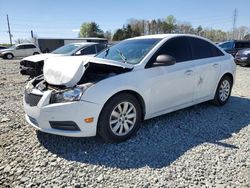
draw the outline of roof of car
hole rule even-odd
[[[190,34],[156,34],[152,35],[148,35],[142,36],[131,38],[132,39],[150,39],[155,38],[159,39],[170,38],[178,36],[188,36],[200,38],[199,36]]]
[[[16,44],[16,46],[23,45],[35,45],[32,43],[23,43],[19,44]]]
[[[89,45],[100,44],[96,42],[78,42],[76,43],[69,43],[71,44],[84,45],[82,46]]]

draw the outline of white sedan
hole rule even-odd
[[[138,37],[125,40],[105,50],[94,57],[58,57],[46,59],[44,66],[44,75],[31,80],[26,86],[24,100],[24,107],[28,123],[40,131],[60,135],[76,137],[87,137],[99,134],[105,141],[114,142],[124,141],[133,135],[138,130],[141,121],[206,101],[212,100],[216,105],[224,105],[229,99],[234,81],[236,66],[233,57],[206,39],[192,35],[164,34]]]

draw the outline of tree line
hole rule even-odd
[[[129,38],[139,36],[153,34],[174,33],[178,33],[193,34],[205,37],[215,42],[218,42],[233,39],[243,39],[250,40],[250,29],[245,26],[241,26],[237,28],[233,31],[224,31],[220,29],[207,28],[203,28],[201,25],[197,27],[193,27],[190,22],[182,22],[178,21],[173,15],[170,15],[165,18],[149,20],[137,19],[131,19],[121,28],[119,28],[113,33],[109,31],[104,32],[97,23],[93,22],[86,22],[82,24],[80,28],[79,37],[97,37],[106,38],[109,40],[118,41]]]

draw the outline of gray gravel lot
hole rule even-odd
[[[0,187],[132,187],[250,187],[250,68],[244,68],[237,66],[237,79],[229,103],[222,107],[216,107],[208,103],[198,105],[146,121],[142,125],[136,136],[126,142],[118,144],[105,144],[98,138],[68,138],[37,132],[25,122],[22,101],[22,96],[27,77],[19,75],[19,62],[15,60],[9,61],[0,59]]]

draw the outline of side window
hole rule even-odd
[[[236,50],[238,48],[244,48],[244,42],[236,42],[235,45]]]
[[[250,48],[250,42],[247,42],[246,47],[246,48]]]
[[[235,46],[237,47],[235,48],[250,48],[250,42],[236,42]]]
[[[204,40],[197,38],[189,38],[190,42],[192,47],[193,59],[198,59],[209,58],[219,56],[223,56],[224,54],[216,47],[210,43]]]
[[[28,45],[22,45],[22,49],[27,49],[36,48],[34,47],[36,46],[32,45],[26,44]]]
[[[243,46],[243,48],[250,48],[250,42],[245,42]]]
[[[153,63],[157,62],[156,61],[157,56],[162,55],[169,55],[175,58],[177,63],[182,62],[188,61],[192,59],[192,55],[190,46],[187,37],[179,37],[171,39],[167,41],[166,42],[166,43],[162,45],[158,51],[152,56],[145,67],[145,68],[149,68],[152,67]]]
[[[169,55],[175,58],[177,63],[180,62],[188,61],[192,59],[190,46],[186,37],[176,37],[178,38],[171,39],[164,44],[157,54],[157,56],[163,54]]]
[[[37,48],[35,46],[31,44],[32,45],[25,45],[26,47],[24,48],[28,49],[33,48]]]
[[[85,48],[80,51],[80,55],[87,55],[92,54],[96,54],[96,52],[95,45],[91,45],[93,46],[89,46]]]
[[[18,50],[25,49],[25,45],[20,45],[15,48]]]
[[[96,45],[97,49],[97,53],[101,51],[106,48],[106,45],[104,44],[98,44]]]

